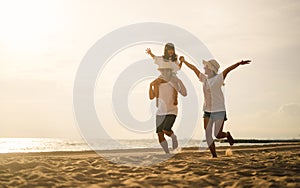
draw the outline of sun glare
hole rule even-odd
[[[0,38],[0,43],[10,50],[19,53],[35,53],[40,51],[45,43],[50,34],[55,31],[58,19],[57,10],[56,12],[54,1],[39,1],[33,0],[19,1],[1,1],[0,6],[0,19],[1,23]]]

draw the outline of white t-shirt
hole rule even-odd
[[[199,80],[203,83],[204,103],[203,107],[203,111],[210,112],[215,112],[226,111],[225,104],[224,95],[222,89],[223,84],[224,82],[223,73],[217,74],[217,75],[213,77],[208,79],[206,75],[201,73],[199,75]]]
[[[158,100],[158,109],[156,114],[159,115],[167,115],[172,114],[177,115],[178,111],[177,105],[174,105],[174,99],[173,95],[175,91],[174,90],[170,83],[161,83],[159,86],[159,96],[157,100]]]
[[[178,70],[180,70],[179,64],[178,60],[174,61],[174,62],[170,60],[166,62],[172,63],[171,64],[172,68],[172,72],[175,73],[177,73]],[[162,56],[154,56],[153,59],[154,59],[154,63],[158,65],[160,68],[160,65],[164,62],[165,62]]]

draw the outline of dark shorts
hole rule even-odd
[[[225,122],[227,119],[226,111],[221,111],[219,112],[204,112],[203,118],[209,118],[214,121],[217,120],[224,119]]]
[[[173,115],[157,115],[156,118],[156,133],[161,132],[163,132],[163,130],[167,131],[171,131],[173,125],[177,116],[172,114]]]

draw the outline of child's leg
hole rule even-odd
[[[178,84],[179,86],[178,82],[179,84],[180,80],[176,75],[172,75],[171,79],[170,80],[171,85],[174,87],[177,92],[179,91]]]
[[[221,138],[225,138],[225,137],[227,138],[230,145],[233,145],[234,144],[234,140],[231,135],[230,132],[223,132],[224,120],[225,119],[219,119],[221,120],[216,120],[215,123],[215,131],[214,131],[216,138],[221,139]]]
[[[159,88],[158,90],[159,85],[155,85],[157,86],[154,86],[154,91],[156,99],[156,107],[158,107],[158,102],[159,92]],[[162,78],[159,77],[157,78],[153,81],[152,80],[151,85],[152,83],[156,83],[160,81],[158,80]]]
[[[223,132],[224,121],[223,119],[219,119],[215,121],[215,129],[214,131],[215,137],[219,139],[227,137],[227,133]]]
[[[212,157],[217,157],[217,154],[216,153],[214,141],[212,137],[212,131],[213,121],[209,118],[204,118],[204,125],[206,137],[206,140],[212,155],[214,156]]]

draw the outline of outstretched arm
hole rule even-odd
[[[225,79],[228,73],[236,68],[241,65],[245,65],[250,63],[252,61],[250,60],[244,60],[246,61],[243,60],[235,64],[230,66],[223,71],[223,79]]]
[[[192,70],[193,70],[197,77],[199,77],[200,72],[195,66],[191,64],[186,61],[185,60],[183,56],[182,55],[179,59],[182,64],[183,61],[184,64]]]
[[[149,48],[146,49],[146,54],[150,55],[153,59],[155,56],[151,51],[151,49]]]

